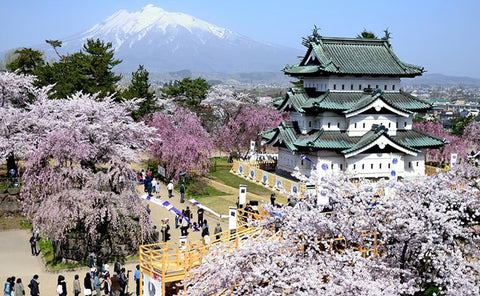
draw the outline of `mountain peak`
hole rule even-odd
[[[285,63],[296,61],[299,51],[253,40],[225,28],[219,27],[187,14],[178,12],[169,12],[150,4],[137,11],[132,12],[125,10],[118,11],[86,31],[64,39],[62,48],[66,53],[79,51],[87,39],[99,39],[107,42],[111,42],[117,57],[124,61],[117,68],[130,71],[140,64],[147,66],[153,71],[173,71],[187,69],[197,72],[224,72],[279,71]]]
[[[117,48],[123,44],[122,40],[127,36],[135,35],[144,36],[150,30],[161,30],[166,33],[168,27],[176,28],[177,27],[182,27],[186,29],[191,33],[194,31],[206,31],[219,37],[223,38],[228,30],[224,28],[221,28],[187,14],[174,12],[168,12],[151,4],[149,4],[139,11],[133,12],[129,12],[126,10],[120,10],[82,34],[82,39],[92,38],[96,35],[110,35],[114,34],[116,38],[114,45]]]

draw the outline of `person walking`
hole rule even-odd
[[[13,295],[16,296],[23,296],[25,295],[25,291],[21,278],[18,278],[16,281],[14,293]]]
[[[96,292],[96,296],[101,296],[101,287],[102,283],[100,279],[101,275],[101,271],[97,271],[94,278],[94,288]]]
[[[185,192],[186,188],[184,183],[183,182],[180,188],[180,192],[181,196],[180,199],[180,203],[184,203]]]
[[[125,295],[125,291],[126,287],[128,284],[128,278],[125,274],[125,268],[121,268],[120,277],[119,275],[120,281],[120,288],[121,286],[120,292],[120,296],[124,296]]]
[[[274,206],[275,206],[275,203],[276,197],[275,193],[272,193],[270,197],[271,205]]]
[[[199,207],[197,211],[198,221],[199,226],[202,226],[203,224],[204,209],[200,207]]]
[[[39,296],[40,293],[39,288],[39,282],[38,280],[39,276],[35,274],[31,280],[28,286],[30,289],[30,295],[33,296]]]
[[[57,279],[57,287],[56,291],[58,295],[62,296],[66,296],[67,294],[67,289],[66,285],[65,278],[63,275],[59,275]]]
[[[208,225],[207,220],[204,220],[203,223],[202,227],[202,231],[201,235],[204,240],[205,245],[206,244],[210,242],[209,233]]]
[[[114,296],[118,296],[120,295],[121,287],[120,283],[120,279],[115,271],[113,274],[111,278],[111,295]]]
[[[221,236],[221,235],[218,234],[222,232],[222,228],[220,224],[220,222],[218,222],[217,225],[214,230],[214,234],[216,235],[216,240],[219,240]]]
[[[168,183],[167,187],[168,195],[169,198],[173,197],[173,188],[174,190],[173,180],[172,180]]]
[[[36,244],[36,238],[35,234],[32,234],[32,235],[29,240],[31,249],[32,256],[34,256],[38,255]]]
[[[169,229],[170,231],[169,219],[167,218],[164,219],[165,223],[164,238],[164,242],[168,242],[166,241],[170,240],[170,236]]]
[[[79,295],[81,292],[81,287],[79,279],[79,275],[77,274],[74,276],[73,287],[74,296],[79,296]]]
[[[139,296],[140,294],[140,265],[136,265],[136,269],[134,274],[134,278],[136,285],[136,295]]]
[[[92,295],[92,286],[91,275],[88,271],[84,279],[84,295],[89,296],[87,295]]]
[[[6,281],[4,285],[4,295],[7,296],[11,296],[12,292],[11,282],[11,278],[9,276]]]

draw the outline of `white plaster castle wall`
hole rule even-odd
[[[314,78],[304,77],[304,88],[314,88],[320,92],[329,90],[332,91],[362,91],[366,88],[378,88],[384,91],[398,91],[400,88],[400,78],[382,77],[371,77],[357,77],[351,76],[335,77],[334,76],[327,78]]]
[[[392,136],[396,136],[397,126],[397,119],[402,123],[407,120],[402,117],[398,116],[394,114],[361,114],[354,117],[349,118],[348,135],[352,137],[357,136],[362,136],[371,129],[374,124],[381,125],[385,126],[388,130],[388,134]]]

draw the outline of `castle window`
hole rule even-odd
[[[354,164],[353,167],[354,171],[356,168],[356,164]]]
[[[303,159],[301,159],[301,163],[302,167],[304,164],[303,163]]]
[[[354,123],[354,127],[356,130],[357,126],[357,123]]]
[[[327,125],[327,126],[329,129],[331,125],[330,121]]]
[[[387,90],[387,85],[384,85],[384,90]]]
[[[412,166],[412,162],[408,162],[410,163],[408,165],[410,169]]]
[[[352,83],[350,89],[353,90],[354,89],[354,85]]]
[[[337,122],[337,128],[340,128],[340,124],[341,123]]]
[[[343,164],[338,165],[340,166],[340,170],[343,170]]]
[[[345,85],[343,83],[342,85],[342,90],[346,89],[345,88]]]
[[[404,127],[408,126],[407,125],[407,122],[404,122]]]
[[[333,87],[334,90],[336,90],[336,84],[334,84]]]
[[[359,84],[359,90],[362,90],[362,86],[363,85]]]
[[[369,83],[367,87],[368,88],[369,88],[370,90],[371,86]]]
[[[390,124],[389,122],[388,127],[391,128],[391,123]]]
[[[379,169],[382,169],[382,164],[380,162],[379,167]]]
[[[362,170],[364,170],[364,166],[366,165],[362,164]]]
[[[389,162],[388,167],[389,170],[391,166]]]
[[[312,125],[311,121],[309,121],[309,127],[313,126]]]
[[[363,128],[365,128],[365,123],[363,123]]]
[[[374,164],[372,162],[371,167],[372,170],[374,168]]]
[[[379,85],[376,85],[376,89],[380,88],[379,87]]]
[[[331,169],[333,170],[334,166],[333,162],[331,165]]]
[[[417,168],[419,166],[419,162],[417,160],[416,164]]]
[[[395,85],[392,85],[392,90],[395,90]]]

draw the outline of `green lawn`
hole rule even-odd
[[[269,196],[273,192],[268,189],[258,184],[251,182],[232,173],[230,171],[232,164],[227,162],[227,158],[215,158],[212,160],[216,162],[216,166],[212,166],[211,173],[207,177],[211,178],[214,180],[234,188],[238,189],[241,184],[248,186],[247,191],[254,194],[262,196]]]

